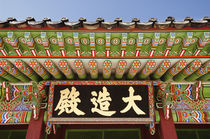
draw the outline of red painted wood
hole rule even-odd
[[[43,119],[44,117],[44,111],[45,110],[41,109],[39,114],[39,118],[38,120],[34,120],[33,118],[33,114],[32,114],[30,122],[28,128],[26,136],[26,139],[43,139],[44,137],[43,133],[44,129]]]
[[[171,115],[171,110],[170,113],[170,118],[167,120],[165,119],[163,109],[159,109],[160,117],[160,131],[161,135],[160,133],[162,139],[177,139],[176,129]]]

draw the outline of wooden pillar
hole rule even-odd
[[[159,110],[160,116],[160,133],[161,139],[170,139],[168,138],[173,139],[177,139],[177,136],[175,127],[171,113],[170,111],[170,117],[167,121],[165,118],[164,114],[163,109],[161,109]]]
[[[43,139],[44,137],[43,133],[44,129],[44,125],[43,121],[44,115],[44,111],[45,110],[41,109],[39,115],[39,119],[37,120],[33,119],[33,114],[32,114],[30,122],[28,128],[26,136],[26,139]]]

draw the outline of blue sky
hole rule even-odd
[[[168,16],[174,16],[176,20],[183,20],[185,16],[190,16],[197,20],[201,19],[205,16],[210,16],[210,0],[102,0],[42,0],[0,0],[0,20],[6,20],[7,17],[14,17],[19,20],[23,20],[28,16],[33,16],[37,20],[41,20],[45,17],[49,17],[53,20],[60,20],[61,17],[68,17],[72,21],[77,21],[79,17],[86,17],[88,21],[94,21],[98,17],[103,17],[107,21],[113,21],[117,17],[121,17],[125,21],[130,21],[134,17],[138,17],[142,21],[148,21],[149,18],[154,17],[158,18],[159,21],[163,21]]]

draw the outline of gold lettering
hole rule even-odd
[[[78,97],[80,94],[78,90],[77,92],[75,87],[72,87],[71,89],[71,93],[70,91],[67,87],[66,89],[60,91],[60,99],[55,109],[55,111],[60,110],[58,114],[59,115],[63,113],[64,111],[69,114],[73,112],[77,115],[82,115],[86,114],[77,108],[79,102],[80,104],[81,100]]]
[[[103,89],[103,92],[99,91],[99,93],[98,95],[96,91],[92,91],[91,94],[94,97],[90,99],[94,106],[95,107],[91,109],[92,114],[93,113],[96,112],[104,116],[111,116],[117,112],[115,111],[109,111],[109,107],[110,105],[109,101],[113,101],[112,100],[110,96],[109,92],[108,92],[106,87],[101,88]],[[99,96],[98,97],[98,98],[95,97]],[[99,109],[98,107],[99,105]]]
[[[143,98],[139,95],[135,95],[134,97],[134,91],[133,87],[129,87],[129,97],[123,97],[122,99],[125,103],[129,103],[128,104],[124,109],[119,112],[121,113],[125,113],[131,109],[131,106],[135,112],[139,115],[145,115],[145,112],[144,112],[140,109],[138,107],[135,103],[134,101],[136,100],[141,101],[142,99]]]

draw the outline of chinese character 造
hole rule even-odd
[[[133,87],[129,87],[129,97],[123,97],[122,99],[125,103],[129,103],[128,104],[124,109],[119,112],[121,113],[125,113],[131,109],[131,107],[133,108],[135,112],[139,115],[145,115],[145,112],[144,112],[140,109],[138,107],[135,103],[134,101],[136,100],[141,101],[142,99],[143,98],[139,95],[135,95],[134,97],[134,91]]]
[[[72,87],[71,89],[71,93],[70,91],[67,87],[66,89],[60,91],[60,99],[55,109],[55,111],[60,110],[58,114],[59,115],[63,113],[64,111],[69,114],[73,112],[77,115],[82,115],[86,114],[77,108],[79,102],[80,104],[81,100],[78,97],[80,94],[78,90],[77,92],[75,87]]]
[[[109,111],[110,102],[108,101],[112,101],[111,97],[110,96],[109,92],[108,92],[106,87],[101,88],[103,89],[103,92],[99,91],[99,93],[98,95],[96,91],[92,91],[91,94],[94,97],[90,99],[94,106],[95,107],[91,109],[92,114],[93,113],[96,112],[102,115],[107,116],[111,116],[117,112],[115,111]],[[99,109],[98,107],[99,104]]]

